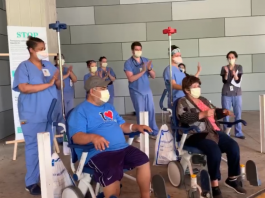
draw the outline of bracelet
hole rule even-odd
[[[129,128],[131,133],[132,131],[133,133],[132,129],[132,126],[135,124],[131,124]]]
[[[152,70],[152,68],[149,70],[148,68],[148,71],[153,71]]]

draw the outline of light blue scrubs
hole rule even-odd
[[[167,66],[164,71],[163,74],[164,79],[166,88],[167,88],[168,94],[168,108],[172,109],[171,100],[170,102],[171,96],[170,79],[170,66]],[[176,80],[174,81],[179,85],[183,84],[182,83],[182,80],[186,77],[185,73],[181,72],[177,67],[173,66],[172,67],[172,80]],[[172,91],[172,96],[173,102],[179,98],[186,96],[182,90],[178,90],[174,89]]]
[[[159,130],[156,123],[153,96],[152,92],[150,88],[149,77],[149,73],[147,69],[145,73],[140,78],[133,82],[129,82],[129,90],[132,102],[136,113],[137,119],[137,123],[140,124],[139,112],[144,111],[148,111],[149,115],[149,127],[153,130],[153,134],[151,134],[155,136],[157,135]],[[132,57],[131,56],[124,64],[124,72],[129,71],[133,73],[133,75],[140,73],[142,67],[142,63],[144,63],[148,62],[148,58],[141,57],[141,62],[139,63]],[[153,69],[153,64],[152,67]]]
[[[114,105],[114,87],[113,82],[111,82],[108,86],[108,90],[110,94],[110,98],[108,102],[109,103],[113,105]],[[116,76],[112,68],[108,67],[106,68],[108,73],[109,72],[111,73],[109,74],[116,78]],[[105,71],[101,68],[98,69],[99,72],[102,71],[102,77],[106,76],[106,71]],[[112,80],[108,77],[107,79],[106,77],[106,81],[109,80],[111,81]]]
[[[50,76],[44,76],[43,71],[38,69],[34,64],[28,60],[21,63],[18,67],[15,72],[13,86],[14,91],[20,92],[18,99],[18,108],[19,118],[21,122],[24,121],[27,123],[21,125],[25,141],[25,156],[27,172],[25,178],[26,186],[28,186],[39,183],[39,174],[40,176],[39,167],[38,153],[37,138],[37,133],[42,132],[50,132],[51,141],[51,145],[53,145],[53,138],[52,127],[49,123],[47,126],[47,116],[51,103],[54,98],[57,99],[57,90],[55,85],[52,86],[44,90],[39,92],[26,94],[21,92],[18,87],[19,84],[27,83],[33,85],[49,83],[53,76],[56,70],[57,70],[51,62],[46,61],[42,61],[43,67],[42,69],[46,69],[49,70]],[[55,120],[58,113],[58,106],[53,113],[53,119]]]
[[[74,89],[73,84],[71,80],[71,78],[70,76],[65,79],[64,80],[64,91],[63,89],[64,95],[64,105],[65,115],[68,115],[68,112],[72,109],[74,108]],[[60,109],[57,121],[61,123],[65,123],[65,121],[62,114],[62,109],[61,100],[62,102],[61,90],[57,90],[58,96],[58,102],[57,104]],[[63,127],[57,127],[57,134],[61,134],[62,128]],[[63,75],[66,75],[68,70],[67,68],[63,67]],[[58,143],[63,142],[63,138],[57,138]]]

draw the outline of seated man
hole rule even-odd
[[[85,89],[88,94],[87,99],[76,107],[72,112],[68,120],[68,123],[70,136],[75,144],[81,145],[94,144],[94,148],[89,152],[85,163],[91,168],[94,169],[94,177],[104,188],[104,194],[106,198],[108,198],[113,195],[119,197],[120,191],[120,182],[123,177],[123,169],[127,169],[130,170],[136,168],[137,173],[136,176],[137,182],[140,188],[141,198],[150,198],[150,181],[151,177],[149,160],[146,154],[134,147],[127,144],[123,132],[128,133],[135,131],[145,133],[144,130],[151,132],[153,131],[148,126],[142,125],[125,123],[123,119],[116,111],[112,104],[106,103],[109,99],[110,96],[107,87],[110,81],[106,81],[97,76],[92,76],[85,83]],[[79,159],[80,160],[83,150],[75,149]]]
[[[201,84],[200,80],[194,76],[186,76],[182,82],[182,87],[186,97],[179,99],[177,107],[177,115],[182,125],[196,126],[200,129],[201,133],[189,133],[185,145],[195,147],[202,151],[207,157],[207,161],[208,169],[211,180],[212,190],[214,198],[220,198],[222,197],[218,182],[221,178],[220,171],[220,166],[222,153],[226,153],[228,162],[228,177],[225,182],[225,185],[240,194],[245,194],[246,192],[239,184],[237,178],[240,174],[240,151],[237,142],[235,141],[225,133],[221,131],[220,127],[217,120],[232,114],[229,110],[223,109],[219,109],[214,106],[206,99],[200,96],[201,92],[200,86]]]

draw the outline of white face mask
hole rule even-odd
[[[141,57],[142,53],[142,51],[134,51],[134,56],[138,58]]]
[[[90,72],[95,73],[97,71],[97,67],[90,67]]]
[[[43,60],[47,58],[48,57],[48,53],[47,52],[43,50],[44,51],[40,51],[36,53],[39,60]]]
[[[181,63],[183,63],[182,57],[174,57],[173,59],[174,63],[178,64],[177,65]]]
[[[190,89],[191,95],[193,98],[199,98],[201,94],[201,88],[197,87],[199,88],[192,88]]]
[[[108,64],[106,63],[102,63],[102,67],[107,67]]]
[[[95,95],[94,96],[98,98],[103,102],[105,103],[109,101],[110,95],[108,90],[107,89],[105,90],[100,91],[93,89],[96,91],[100,92],[101,93],[101,97],[99,97]]]
[[[237,59],[230,59],[228,60],[229,64],[234,65],[236,60]]]
[[[65,60],[63,59],[61,61],[62,63],[62,67],[65,63]],[[57,65],[59,66],[60,65],[60,61],[58,59],[57,61]]]
[[[185,71],[185,69],[184,68],[180,68],[180,71],[184,73]]]

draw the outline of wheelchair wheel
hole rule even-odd
[[[65,188],[62,193],[62,198],[84,198],[83,194],[82,193],[78,187],[74,186],[70,186],[70,187]]]
[[[183,184],[184,180],[184,171],[182,166],[179,161],[171,161],[170,163],[169,161],[168,168],[168,177],[171,184],[175,187],[179,187]]]

